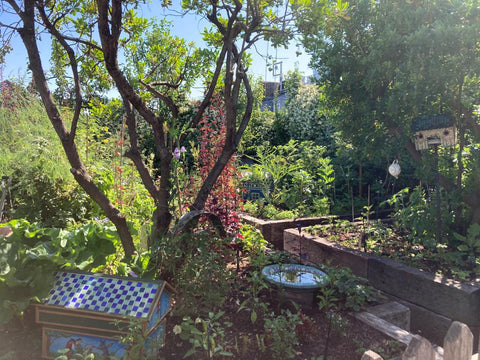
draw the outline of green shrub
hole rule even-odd
[[[13,83],[5,80],[2,84],[0,91],[0,127],[0,176],[9,176],[11,180],[5,211],[7,219],[20,218],[25,218],[32,222],[41,221],[47,226],[64,226],[71,221],[82,220],[89,216],[90,207],[88,197],[79,191],[70,172],[70,166],[65,156],[59,139],[53,128],[40,99],[22,83]]]
[[[275,359],[288,359],[296,357],[297,352],[295,348],[299,343],[297,335],[297,328],[302,322],[299,313],[293,313],[288,310],[280,312],[282,314],[277,314],[271,313],[266,316],[264,325],[265,333],[265,339],[264,341],[268,348],[273,354]]]
[[[255,324],[258,318],[263,318],[266,314],[269,306],[268,302],[264,301],[261,296],[263,292],[269,291],[271,287],[259,271],[253,271],[247,279],[248,286],[240,293],[245,297],[237,311],[239,312],[244,311],[249,312],[251,324]]]
[[[147,246],[147,236],[151,222],[151,216],[155,208],[155,204],[153,199],[142,184],[138,174],[132,166],[124,165],[113,170],[102,166],[91,168],[93,178],[97,185],[126,217],[132,230],[132,234],[134,238],[139,244],[138,248],[146,250]],[[103,213],[96,203],[94,206],[95,211],[93,212],[95,216],[104,217]]]
[[[264,238],[260,230],[254,226],[249,224],[242,224],[240,228],[240,233],[241,237],[237,240],[242,249],[247,252],[252,253],[264,252],[268,246],[268,242]]]
[[[67,181],[61,178],[53,178],[45,174],[40,164],[34,166],[21,168],[16,169],[12,175],[12,189],[9,193],[12,195],[13,209],[8,209],[8,218],[19,219],[24,218],[31,222],[37,222],[41,223],[46,227],[57,227],[64,228],[73,223],[77,222],[81,222],[92,218],[97,212],[94,211],[95,207],[85,192],[77,184],[72,181]]]
[[[25,220],[14,220],[5,224],[11,228],[13,234],[8,237],[0,237],[0,323],[6,323],[14,316],[21,316],[32,301],[38,301],[46,297],[51,289],[54,278],[54,273],[62,268],[88,270],[106,265],[107,258],[116,252],[116,247],[119,242],[117,235],[113,227],[104,226],[95,222],[73,228],[69,231],[53,228],[44,228],[36,224],[32,224]]]
[[[188,316],[183,318],[182,323],[175,326],[173,330],[176,335],[178,335],[183,342],[187,342],[191,347],[183,357],[184,358],[192,356],[196,359],[206,358],[207,359],[229,357],[234,355],[226,350],[225,339],[225,330],[233,325],[229,322],[220,323],[220,318],[224,315],[224,310],[217,313],[209,312],[207,318],[198,317],[194,320]]]
[[[246,180],[251,181],[259,186],[265,198],[258,201],[258,207],[256,211],[266,218],[291,218],[301,216],[324,215],[329,214],[331,190],[332,184],[334,180],[333,167],[329,158],[325,156],[325,148],[316,145],[311,141],[300,142],[291,140],[287,144],[269,148],[262,146],[258,148],[257,155],[253,159],[255,163],[243,166]],[[281,215],[281,210],[288,210],[292,212]]]
[[[227,260],[234,260],[234,252],[230,245],[230,241],[226,239],[220,239],[205,231],[200,231],[194,234],[165,238],[157,244],[153,251],[158,262],[157,270],[162,278],[168,281],[175,287],[179,294],[179,298],[174,310],[177,315],[201,314],[201,312],[220,308],[231,288],[233,270],[227,269]]]
[[[327,280],[320,288],[318,297],[319,301],[319,308],[327,312],[331,310],[337,310],[359,311],[375,298],[374,289],[368,285],[367,280],[353,275],[352,271],[348,268],[329,268],[323,265],[321,269],[327,273]]]
[[[68,162],[64,154],[59,140],[48,118],[40,98],[36,97],[35,93],[21,83],[12,83],[8,81],[9,86],[2,85],[0,89],[0,112],[0,176],[11,176],[14,169],[37,168],[41,160],[42,173],[51,178],[59,178],[66,179],[71,178]]]
[[[456,247],[462,260],[458,259],[457,258],[457,262],[461,262],[462,266],[477,275],[480,274],[480,224],[474,223],[469,227],[465,236],[457,233],[453,234],[460,244]]]
[[[288,219],[292,219],[298,217],[298,212],[295,210],[282,210],[278,208],[272,204],[265,204],[265,202],[261,200],[254,201],[247,201],[244,203],[243,210],[252,216],[263,219],[276,220]]]
[[[421,244],[430,249],[434,248],[436,244],[436,224],[435,209],[428,200],[422,187],[418,186],[410,193],[410,188],[405,188],[393,195],[391,199],[386,202],[394,207],[395,211],[393,217],[397,222],[398,227],[405,230],[410,244]]]

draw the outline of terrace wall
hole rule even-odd
[[[413,268],[388,259],[381,258],[358,251],[346,248],[325,239],[298,232],[298,229],[286,229],[283,234],[284,250],[301,256],[302,261],[313,263],[325,263],[328,259],[332,265],[349,267],[355,275],[366,278],[371,285],[393,299],[409,307],[411,312],[411,327],[413,331],[420,332],[431,341],[441,344],[445,335],[453,321],[459,321],[468,325],[477,339],[480,329],[480,289],[479,284],[463,283]]]

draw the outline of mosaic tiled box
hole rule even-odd
[[[166,317],[172,306],[171,297],[173,290],[166,282],[132,278],[116,277],[100,274],[69,272],[58,272],[56,276],[56,281],[48,297],[43,304],[36,305],[36,321],[42,325],[43,340],[42,357],[47,359],[54,358],[59,355],[59,351],[66,351],[69,358],[75,354],[82,354],[87,351],[105,359],[122,359],[128,351],[127,345],[120,341],[121,336],[125,334],[132,320],[137,320],[142,324],[143,330],[148,339],[146,349],[152,357],[163,344],[165,327]]]

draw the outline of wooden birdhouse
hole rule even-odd
[[[415,134],[415,146],[417,150],[425,150],[431,148],[431,147],[440,145],[444,147],[448,147],[455,146],[457,141],[456,134],[456,129],[454,125],[453,119],[451,116],[443,114],[436,115],[426,115],[414,119],[412,125],[412,130]]]
[[[108,276],[104,274],[83,273],[62,271],[56,274],[56,282],[45,302],[36,306],[36,321],[41,324],[43,341],[42,358],[52,359],[58,356],[60,351],[67,352],[68,359],[82,355],[86,351],[101,359],[120,358],[129,358],[129,344],[120,340],[128,333],[130,325],[135,322],[141,324],[142,332],[146,338],[145,349],[145,358],[154,358],[158,349],[164,342],[166,318],[172,307],[172,289],[166,282],[133,278]]]

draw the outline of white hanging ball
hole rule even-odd
[[[394,160],[390,166],[389,166],[388,170],[391,175],[397,179],[401,171],[400,165],[399,165],[397,160]]]

